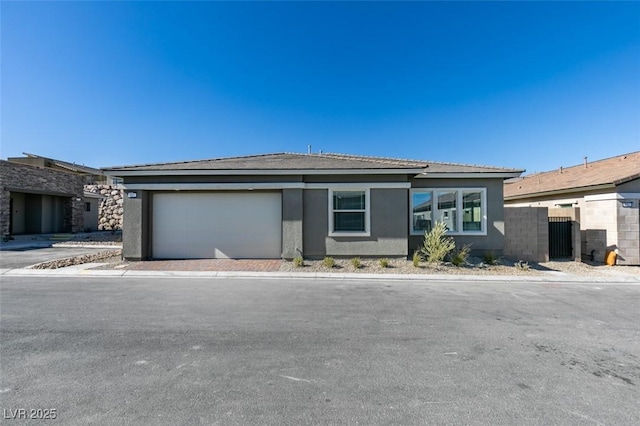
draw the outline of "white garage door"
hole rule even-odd
[[[152,216],[152,257],[158,259],[221,258],[279,258],[281,254],[281,194],[253,192],[248,193],[226,192],[209,193],[197,192],[180,192],[178,193],[158,193],[153,195]]]

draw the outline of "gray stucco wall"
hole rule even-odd
[[[453,236],[458,248],[466,244],[471,244],[471,250],[473,254],[481,254],[484,252],[490,251],[498,255],[503,255],[505,231],[504,218],[503,180],[499,179],[412,179],[412,187],[417,188],[486,188],[487,206],[487,235]],[[423,236],[409,236],[409,247],[411,252],[423,243]]]
[[[360,256],[367,257],[371,256],[404,257],[408,254],[407,238],[408,230],[408,189],[377,189],[370,189],[370,204],[371,212],[370,221],[371,237],[330,237],[328,226],[328,189],[322,189],[304,190],[304,212],[303,217],[304,253],[305,257],[316,258],[327,256]]]
[[[150,248],[150,238],[148,230],[150,226],[149,201],[149,193],[146,191],[128,191],[135,192],[138,197],[129,199],[126,195],[123,202],[123,208],[126,213],[123,217],[123,250],[122,254],[125,259],[136,260],[147,259]]]
[[[282,194],[282,257],[286,259],[293,259],[294,257],[303,255],[303,189],[283,189]]]
[[[325,256],[346,257],[360,256],[365,257],[405,257],[422,242],[422,236],[409,236],[409,189],[375,189],[375,183],[370,191],[370,237],[329,237],[328,189],[282,189],[282,196],[282,256],[289,259],[301,254],[308,258],[321,258]],[[500,256],[504,246],[503,179],[415,179],[411,182],[415,187],[432,188],[487,188],[487,236],[454,236],[458,245],[472,243],[472,250],[480,252],[491,250]],[[125,219],[123,229],[124,257],[134,259],[144,259],[149,257],[152,225],[150,211],[151,199],[149,191],[137,191],[138,198],[124,200]],[[224,183],[239,182],[294,182],[302,180],[303,176],[205,176],[195,179],[191,176],[169,177],[126,178],[125,183],[160,183],[217,182]],[[397,176],[304,176],[304,182],[326,184],[339,183],[407,182],[410,177],[405,175]]]

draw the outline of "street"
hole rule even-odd
[[[640,424],[640,286],[636,284],[578,284],[518,282],[464,282],[352,281],[308,279],[88,278],[34,278],[2,277],[0,293],[1,333],[0,414],[6,419],[20,410],[55,410],[55,418],[46,424],[223,424],[295,425],[306,424],[488,424],[495,425],[536,424]]]

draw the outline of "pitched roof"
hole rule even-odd
[[[38,158],[46,160],[52,163],[61,168],[66,169],[73,172],[92,175],[102,175],[105,173],[99,169],[77,164],[64,161],[41,156],[24,152],[22,153],[30,158]]]
[[[429,172],[445,173],[510,172],[521,172],[520,170],[449,163],[443,163],[382,157],[362,156],[330,153],[314,154],[284,153],[269,154],[179,162],[136,165],[104,168],[105,171],[114,173],[132,171],[138,172],[151,171],[188,171],[215,170],[219,171],[232,170],[238,171],[299,170],[397,170],[401,171],[406,169],[408,173],[418,173],[428,168]]]
[[[504,199],[519,198],[543,194],[556,191],[583,191],[595,186],[606,185],[617,185],[640,178],[640,151],[588,163],[555,170],[531,175],[505,182],[504,189]]]
[[[425,162],[387,158],[358,156],[335,154],[307,154],[285,153],[268,154],[219,158],[191,161],[163,163],[135,165],[105,168],[105,170],[135,170],[139,171],[152,170],[293,170],[366,169],[386,169],[390,168],[397,169],[406,168],[411,169],[427,167]]]

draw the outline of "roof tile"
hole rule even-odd
[[[606,184],[612,184],[617,185],[640,177],[640,151],[631,153],[592,162],[561,169],[530,175],[505,182],[504,189],[504,195],[505,199],[545,193],[555,191],[576,189],[581,190],[589,187]]]

